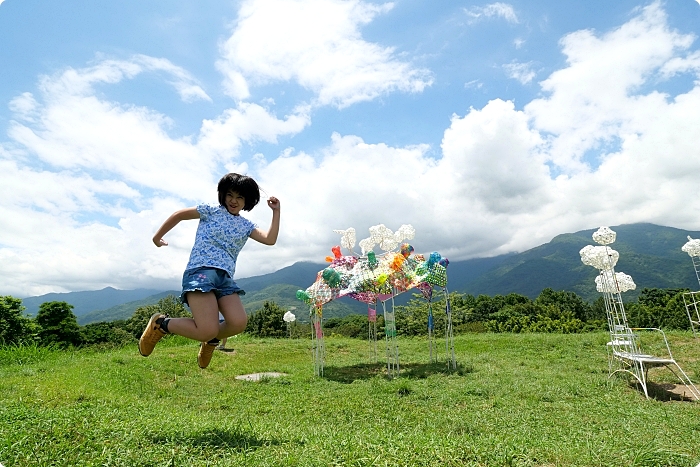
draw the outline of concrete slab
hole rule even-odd
[[[288,375],[284,373],[274,372],[262,372],[260,373],[256,373],[236,376],[235,379],[245,381],[259,381],[264,378],[275,378]]]

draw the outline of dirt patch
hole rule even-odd
[[[651,398],[663,401],[685,401],[694,402],[695,398],[687,387],[683,384],[663,383],[659,383],[647,382],[647,389]],[[638,390],[642,391],[642,387],[637,384]]]

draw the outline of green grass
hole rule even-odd
[[[109,351],[64,351],[36,348],[0,349],[0,463],[6,466],[259,466],[288,465],[311,466],[339,465],[356,466],[694,466],[700,462],[700,404],[669,399],[657,390],[657,399],[646,400],[641,392],[621,378],[608,379],[604,333],[571,335],[505,334],[475,334],[456,337],[457,372],[446,372],[443,342],[438,341],[442,362],[429,364],[426,339],[400,339],[401,377],[387,380],[383,363],[369,363],[367,341],[327,337],[325,377],[314,377],[309,340],[231,338],[232,353],[216,352],[209,368],[201,371],[196,364],[197,345],[179,337],[161,342],[149,358],[139,356],[135,346]],[[669,334],[675,357],[694,382],[700,380],[700,343],[686,333]],[[235,381],[236,375],[265,371],[285,372],[288,376],[256,382]],[[649,379],[658,383],[675,381],[667,370],[651,370]]]

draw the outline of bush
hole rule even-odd
[[[352,314],[341,318],[331,318],[324,322],[324,329],[331,333],[347,337],[358,338],[364,338],[368,336],[368,319],[366,315],[356,314]]]
[[[287,334],[287,329],[286,322],[283,321],[283,317],[286,311],[274,302],[266,301],[261,308],[257,310],[249,317],[246,332],[251,335],[257,337],[285,337]]]
[[[630,303],[625,305],[629,323],[631,327],[649,327],[665,329],[686,330],[690,330],[690,324],[684,302],[683,297],[683,293],[687,292],[687,289],[653,289],[645,288],[642,291],[636,303]]]
[[[81,328],[82,345],[122,346],[135,342],[134,336],[130,332],[126,330],[126,320],[117,320],[119,321],[91,323],[86,325]]]
[[[39,326],[39,338],[41,345],[56,345],[60,347],[77,346],[81,344],[81,339],[80,328],[77,322],[77,318],[72,311],[74,307],[66,302],[53,301],[41,304],[35,321]]]
[[[25,309],[22,305],[22,300],[11,296],[0,296],[0,345],[12,345],[33,342],[38,331],[33,321],[22,313]]]

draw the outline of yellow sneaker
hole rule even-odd
[[[139,340],[138,346],[140,354],[145,357],[150,355],[158,341],[163,338],[166,334],[160,327],[160,322],[156,321],[166,318],[166,315],[159,313],[154,313],[151,317]]]
[[[212,356],[218,344],[218,343],[211,344],[207,342],[201,342],[200,347],[197,358],[199,367],[203,369],[207,368],[212,358]]]

